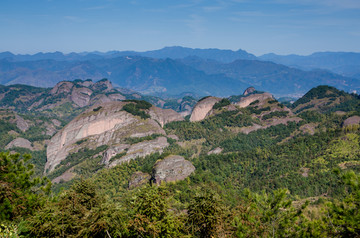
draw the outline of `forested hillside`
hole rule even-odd
[[[0,153],[1,182],[3,186],[0,191],[1,234],[28,237],[358,237],[360,233],[360,125],[360,97],[325,85],[312,89],[295,103],[284,105],[273,98],[271,94],[249,89],[244,94],[225,98],[204,97],[193,108],[191,117],[181,118],[175,111],[157,108],[145,101],[133,100],[98,104],[90,106],[80,114],[57,128],[56,134],[47,137],[47,160],[33,152],[31,160],[25,153],[29,150],[20,151],[22,155],[5,152]],[[31,121],[40,122],[36,114],[31,118],[31,110],[18,115],[10,109],[2,109],[2,126],[8,128],[2,135],[4,147],[17,133],[32,142],[31,136],[26,133],[32,126]],[[31,126],[23,132],[15,125],[20,115]],[[36,178],[32,173],[40,168],[50,180]],[[94,133],[90,128],[95,125],[105,131]],[[57,149],[59,138],[66,138]],[[29,160],[35,164],[35,169],[29,164]],[[44,118],[43,123],[49,122]]]

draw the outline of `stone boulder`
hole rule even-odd
[[[150,182],[151,176],[149,174],[141,172],[142,171],[138,171],[133,174],[132,175],[129,182],[129,189],[134,189],[132,188],[138,187],[142,185],[146,184]]]
[[[15,147],[19,147],[28,149],[33,150],[34,150],[32,146],[30,141],[26,139],[22,138],[18,137],[20,138],[17,138],[10,142],[5,148],[5,149],[9,149]]]
[[[171,155],[156,163],[153,168],[153,172],[152,177],[155,183],[160,185],[162,181],[167,182],[182,180],[191,175],[195,170],[195,168],[190,161],[185,160],[182,156],[176,155]]]
[[[191,122],[200,121],[206,118],[206,117],[212,109],[215,103],[219,102],[221,99],[222,98],[212,97],[207,97],[197,102],[197,103],[193,109],[192,114],[191,112],[190,120]]]
[[[352,125],[359,125],[360,123],[360,116],[354,116],[347,118],[343,123],[343,127],[346,127]]]

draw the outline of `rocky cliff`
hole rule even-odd
[[[221,99],[222,98],[212,97],[206,97],[198,102],[193,109],[191,114],[190,119],[191,122],[200,121],[204,119],[212,109],[215,103],[219,102]]]
[[[164,110],[159,108],[153,107],[144,111],[151,117],[147,119],[143,119],[126,111],[122,110],[124,105],[135,102],[111,102],[94,106],[77,117],[51,138],[47,148],[47,161],[45,167],[45,171],[51,171],[71,153],[75,153],[81,148],[88,148],[95,149],[103,145],[107,145],[109,149],[104,153],[103,163],[113,166],[123,161],[128,161],[139,156],[144,156],[156,151],[160,151],[168,145],[166,137],[161,137],[148,141],[149,140],[141,141],[141,138],[153,135],[165,135],[165,131],[162,129],[161,125],[174,120],[179,120],[182,118],[177,113],[171,110]],[[119,158],[115,161],[111,161],[112,157],[117,154],[126,152],[123,158]],[[140,142],[133,144],[131,138],[139,138]]]
[[[240,98],[240,101],[237,102],[236,105],[242,108],[245,107],[249,106],[252,103],[256,101],[262,102],[266,100],[267,99],[271,99],[274,97],[269,93],[261,93],[257,94],[251,94],[245,97]],[[243,94],[246,95],[248,94]]]

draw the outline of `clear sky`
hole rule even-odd
[[[242,49],[257,55],[273,52],[279,54],[297,54],[306,55],[318,51],[347,51],[360,52],[360,0],[0,0],[0,51],[10,51],[14,53],[28,53],[61,51],[65,53],[88,51],[131,50],[141,51],[152,50],[174,45],[196,48]]]

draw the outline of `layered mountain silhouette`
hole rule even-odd
[[[299,97],[313,87],[326,84],[350,92],[360,90],[360,80],[356,78],[356,68],[353,74],[347,73],[337,74],[329,71],[329,67],[337,63],[334,54],[330,54],[327,65],[325,61],[326,55],[320,57],[324,63],[318,63],[319,67],[302,66],[292,67],[296,62],[283,60],[288,66],[264,60],[280,61],[281,57],[276,57],[272,55],[263,56],[259,58],[242,50],[237,51],[213,49],[195,49],[180,47],[167,47],[157,50],[144,52],[124,51],[113,51],[105,53],[95,52],[76,53],[64,54],[60,52],[48,53],[40,53],[33,55],[15,55],[9,52],[0,53],[0,84],[8,85],[15,84],[25,84],[34,86],[51,87],[62,80],[89,79],[97,80],[107,78],[112,81],[114,85],[150,95],[173,95],[190,92],[200,95],[229,96],[238,94],[248,87],[253,86],[262,91],[268,91],[278,97],[286,96]],[[348,59],[344,56],[346,59],[340,60],[339,67],[353,67],[346,63]],[[358,57],[355,53],[350,57]],[[320,69],[323,65],[326,70]],[[297,59],[302,57],[292,56]],[[353,60],[355,66],[357,61]],[[348,77],[343,75],[355,76]]]

